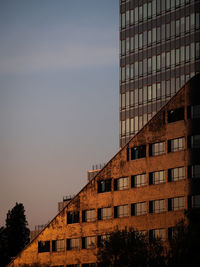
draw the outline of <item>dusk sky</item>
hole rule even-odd
[[[87,182],[87,171],[91,169],[94,164],[105,163],[112,158],[119,148],[119,15],[119,0],[0,0],[0,227],[4,224],[7,211],[13,207],[17,201],[24,204],[30,229],[33,229],[35,225],[44,224],[51,220],[57,213],[57,204],[66,195],[78,193]]]

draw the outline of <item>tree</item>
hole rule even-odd
[[[110,234],[108,238],[102,242],[102,246],[99,248],[97,256],[99,266],[110,267],[110,266],[117,267],[144,267],[148,266],[150,267],[165,266],[164,248],[163,248],[161,240],[157,239],[153,239],[149,240],[147,236],[143,235],[138,232],[130,228],[128,232],[126,229],[121,231],[117,230]]]
[[[196,267],[200,266],[199,244],[200,236],[200,209],[195,209],[197,210],[192,210],[187,213],[186,215],[186,219],[179,222],[172,230],[173,230],[171,238],[169,241],[170,247],[168,253],[168,266],[173,267],[186,267],[191,266]]]
[[[8,211],[6,221],[6,228],[2,227],[0,231],[0,254],[1,262],[0,266],[2,267],[9,263],[12,258],[14,257],[29,243],[30,239],[29,240],[30,231],[27,227],[28,224],[26,219],[25,212],[23,204],[19,203],[19,205],[17,202],[13,209]]]

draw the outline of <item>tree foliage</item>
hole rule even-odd
[[[110,266],[117,267],[144,267],[148,266],[150,267],[165,266],[164,248],[163,248],[161,240],[157,239],[151,239],[150,241],[148,237],[137,232],[130,228],[128,232],[126,229],[121,231],[117,230],[110,234],[109,238],[103,241],[101,247],[99,248],[97,257],[99,266],[110,267]]]
[[[10,261],[15,256],[28,244],[30,240],[29,239],[30,231],[27,226],[28,224],[26,219],[25,212],[23,204],[19,203],[19,205],[17,202],[13,209],[8,211],[6,219],[6,226],[1,228],[0,231],[0,256],[1,260],[0,263],[0,267],[6,266]]]

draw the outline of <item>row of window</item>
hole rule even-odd
[[[147,206],[149,213],[158,213],[166,211],[166,199],[158,199],[160,200],[155,200],[147,202],[131,203],[131,216],[147,215]],[[98,221],[112,219],[114,215],[114,218],[121,218],[129,216],[129,205],[125,203],[124,205],[114,206],[114,214],[113,213],[113,208],[109,207],[97,208],[97,217]],[[178,197],[168,198],[168,206],[167,211],[173,211],[180,210],[185,208],[185,199],[183,195]],[[67,224],[80,223],[80,215],[79,211],[73,211],[67,213]],[[87,212],[82,210],[82,221],[87,222],[96,221],[96,209],[91,209],[93,210],[88,210],[90,214],[83,217],[83,212]],[[200,208],[200,195],[196,195],[189,198],[190,202],[188,202],[189,207],[194,208]],[[152,176],[151,179],[152,183],[161,183],[163,178],[163,173],[154,173],[155,176]],[[177,168],[174,172],[171,173],[171,179],[182,179],[181,175],[182,175],[183,170]],[[76,239],[73,239],[68,245],[68,249],[76,247]],[[92,242],[90,238],[84,240],[85,244],[85,248],[89,248],[90,246],[89,244]],[[73,220],[68,221],[68,214],[72,215],[74,212],[76,215]],[[142,186],[141,181],[134,181],[137,183],[133,184],[137,187]],[[56,248],[57,249],[52,251],[58,251],[56,244],[52,248],[52,249]],[[145,179],[143,182],[145,183]],[[60,249],[60,245],[58,248]]]
[[[67,264],[66,267],[81,267],[79,266],[86,267],[95,267],[96,265],[96,263],[87,263],[85,264]],[[52,265],[54,266],[50,266],[53,267],[65,267],[65,265]]]
[[[149,85],[144,85],[144,86],[140,88],[136,88],[135,90],[129,91],[126,92],[121,94],[120,108],[121,110],[126,108],[127,109],[130,107],[134,107],[140,105],[141,105],[157,100],[164,99],[167,97],[169,97],[175,93],[182,86],[188,81],[190,77],[192,77],[193,73],[190,75],[182,75],[179,77],[175,78],[173,77],[169,80],[164,80],[161,82],[154,83]],[[177,90],[174,89],[176,88]]]
[[[186,63],[194,59],[195,57],[195,50],[196,52],[196,58],[199,58],[200,52],[200,43],[190,43],[192,44],[186,46],[182,46],[176,49],[173,49],[167,52],[167,51],[160,53],[162,54],[152,56],[148,58],[144,58],[143,60],[139,61],[136,60],[134,63],[121,67],[121,82],[122,82],[144,76],[149,74],[158,72],[162,70],[174,67],[179,65],[180,64]]]
[[[128,26],[140,22],[148,20],[157,15],[160,15],[161,13],[169,11],[179,7],[190,2],[190,0],[175,0],[177,1],[171,0],[153,0],[150,2],[146,3],[131,10],[127,10],[126,12],[121,14],[121,29],[123,29]]]
[[[130,148],[130,156],[129,153],[129,148],[127,151],[127,160],[128,162],[130,157],[132,161],[133,160],[134,160],[146,157],[146,145],[141,145],[139,146]],[[169,140],[168,141],[168,153],[171,152],[175,152],[183,150],[185,147],[185,138],[183,137],[179,137],[181,138],[177,138]],[[158,142],[153,144],[149,144],[149,156],[156,156],[161,155],[165,153],[165,141],[161,142]],[[200,136],[198,133],[197,135],[189,136],[188,137],[188,148],[200,148]],[[173,113],[171,117],[171,122],[172,122],[176,119]]]
[[[148,31],[146,30],[142,32],[131,37],[127,37],[126,39],[121,40],[121,46],[120,50],[121,56],[123,56],[132,52],[134,52],[139,49],[143,49],[145,47],[153,45],[151,44],[160,43],[161,41],[165,41],[176,36],[176,37],[180,35],[181,34],[185,34],[195,28],[196,30],[199,29],[199,13],[193,13],[188,16],[184,17],[183,17],[175,21],[173,20],[169,23],[160,25],[149,30]]]
[[[135,188],[147,185],[147,184],[152,185],[156,184],[165,183],[165,172],[164,170],[160,170],[158,171],[150,172],[149,175],[149,182],[147,182],[147,174],[145,173],[134,175],[131,176],[131,188]],[[172,168],[167,170],[168,178],[168,182],[172,182],[180,180],[185,179],[185,168],[182,166],[174,168]],[[121,177],[123,178],[114,179],[114,191],[129,189],[129,177]],[[103,181],[98,181],[98,193],[110,192],[112,187],[112,179],[108,179]],[[188,166],[188,178],[200,178],[200,165],[190,165],[192,166]],[[89,217],[92,217],[88,213],[86,221],[90,221]],[[82,215],[85,219],[85,214],[84,216]],[[94,214],[93,214],[93,218],[94,218]],[[85,221],[84,219],[82,220]]]

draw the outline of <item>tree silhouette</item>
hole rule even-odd
[[[0,266],[3,267],[7,265],[12,259],[14,257],[29,243],[30,239],[29,240],[30,231],[27,227],[28,224],[26,219],[25,212],[23,204],[19,203],[19,205],[17,202],[13,209],[8,211],[6,219],[6,228],[2,227],[0,230],[0,259],[1,257]]]

